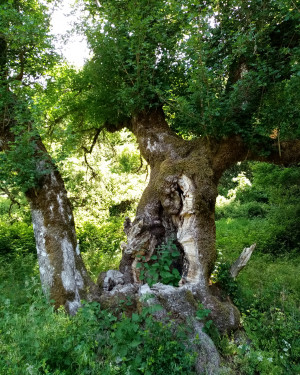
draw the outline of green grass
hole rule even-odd
[[[222,219],[216,222],[217,232],[217,246],[219,253],[219,262],[232,264],[240,254],[243,248],[247,247],[256,241],[257,247],[249,262],[237,278],[237,282],[232,289],[232,298],[242,313],[242,321],[246,336],[238,344],[233,338],[223,341],[223,353],[237,374],[250,375],[254,374],[267,375],[292,375],[300,373],[299,361],[300,355],[300,341],[299,328],[300,314],[299,310],[300,304],[300,255],[283,253],[279,255],[275,255],[268,252],[264,252],[270,233],[274,233],[274,228],[267,218],[257,218],[251,219],[243,217],[236,218]],[[232,286],[230,281],[226,284]]]

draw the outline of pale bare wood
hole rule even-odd
[[[233,278],[236,278],[241,270],[246,266],[256,246],[256,243],[254,243],[248,248],[244,248],[244,249],[239,257],[230,268],[230,273]]]

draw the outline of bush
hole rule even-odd
[[[93,278],[96,279],[100,272],[106,271],[109,269],[117,269],[121,258],[121,248],[120,246],[121,242],[125,240],[125,234],[123,230],[123,217],[113,217],[108,221],[98,226],[92,223],[86,222],[76,230],[82,255],[84,261]]]
[[[9,254],[13,255],[19,253],[36,253],[36,249],[32,225],[28,225],[23,222],[13,222],[12,224],[0,222],[0,255]]]
[[[124,173],[136,173],[141,165],[141,159],[139,154],[135,149],[127,147],[128,148],[123,149],[120,155],[117,156],[117,161],[116,165],[112,168],[112,172],[115,173],[119,174]]]
[[[125,240],[125,234],[123,230],[123,225],[124,217],[115,217],[99,225],[99,226],[92,223],[88,222],[83,223],[83,225],[77,228],[77,236],[79,241],[81,252],[89,252],[93,251],[98,250],[104,253],[109,253],[112,255],[120,250],[120,245],[121,241]]]
[[[254,223],[244,223],[247,233],[249,226],[256,227],[256,237],[253,241],[258,243],[257,250],[266,253],[270,253],[277,255],[296,254],[300,245],[300,233],[299,228],[300,208],[299,204],[300,192],[300,172],[298,168],[285,168],[263,163],[252,163],[247,165],[250,166],[252,173],[252,184],[246,182],[244,174],[240,173],[238,177],[232,179],[238,181],[238,186],[232,190],[230,198],[218,197],[216,211],[216,219],[220,221],[225,218],[235,219],[239,218],[252,219]],[[254,225],[257,219],[267,219],[259,221],[261,226]]]
[[[178,270],[174,265],[180,257],[180,253],[175,245],[171,239],[167,243],[157,247],[155,254],[151,256],[151,257],[148,263],[145,256],[140,256],[140,262],[137,263],[137,269],[140,269],[140,280],[144,280],[151,286],[158,282],[168,285],[178,286],[178,284],[181,278],[180,272]]]

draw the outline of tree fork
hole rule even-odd
[[[292,143],[292,150],[288,147],[289,143],[282,143],[282,154],[278,155],[277,145],[273,146],[270,138],[270,152],[268,156],[262,156],[250,149],[240,136],[232,136],[218,140],[211,138],[204,138],[188,141],[184,140],[171,131],[165,119],[162,108],[145,111],[133,117],[130,128],[136,136],[142,156],[147,160],[151,167],[150,181],[142,196],[138,206],[136,218],[133,222],[127,221],[124,228],[128,238],[127,246],[124,247],[120,270],[125,276],[126,283],[131,282],[135,283],[139,282],[139,270],[136,266],[143,254],[147,262],[155,252],[157,246],[167,242],[171,238],[175,239],[178,248],[183,254],[180,268],[182,277],[179,286],[185,287],[194,285],[195,297],[209,309],[216,324],[221,331],[236,329],[239,324],[239,313],[228,297],[224,298],[224,293],[220,292],[216,286],[211,285],[210,278],[216,258],[215,206],[218,182],[223,172],[237,162],[245,159],[272,162],[278,164],[289,164],[299,159],[299,142]]]

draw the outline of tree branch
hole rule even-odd
[[[87,166],[91,171],[93,177],[96,177],[96,173],[89,163],[87,159],[87,154],[91,154],[96,144],[98,138],[102,129],[103,128],[97,128],[96,131],[95,135],[94,135],[92,143],[89,149],[88,149],[84,146],[82,146],[82,148],[84,151],[84,159]]]
[[[212,146],[214,155],[213,156],[213,168],[217,178],[220,178],[223,172],[231,166],[240,161],[250,160],[271,163],[287,167],[296,164],[300,162],[300,140],[292,140],[279,142],[271,138],[265,137],[257,138],[258,142],[256,147],[250,144],[248,144],[243,140],[241,136],[231,136],[215,142],[215,145]]]
[[[0,187],[0,190],[4,192],[7,197],[8,197],[11,202],[9,209],[9,213],[8,211],[9,217],[11,217],[11,211],[14,204],[16,204],[18,207],[19,209],[21,206],[22,205],[18,202],[13,194],[13,193],[10,192],[7,187]]]

